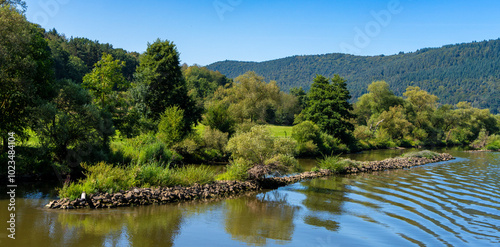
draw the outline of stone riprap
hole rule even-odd
[[[295,175],[280,177],[271,177],[258,180],[246,181],[217,181],[213,183],[202,185],[196,184],[189,187],[183,187],[179,186],[164,188],[136,188],[126,191],[121,191],[112,194],[106,193],[97,193],[88,195],[83,199],[81,198],[73,200],[65,198],[52,201],[46,205],[47,208],[56,209],[100,208],[110,208],[141,205],[160,204],[201,199],[203,200],[228,197],[234,195],[252,191],[258,191],[264,189],[273,189],[303,180],[332,175],[334,174],[331,170],[323,170],[312,172],[306,172]],[[347,167],[343,173],[347,174],[353,173],[405,168],[454,159],[450,154],[444,153],[436,157],[432,158],[394,158],[377,161],[363,162],[356,167]]]

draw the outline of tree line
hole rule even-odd
[[[417,86],[426,91],[439,97],[442,104],[456,104],[461,101],[467,101],[477,108],[489,109],[495,114],[500,112],[500,104],[498,100],[500,89],[499,85],[500,73],[497,69],[500,65],[500,39],[493,40],[444,46],[440,48],[426,48],[413,52],[387,56],[356,56],[338,53],[318,55],[295,56],[262,62],[221,61],[208,65],[209,69],[219,71],[230,78],[234,78],[248,71],[253,71],[269,79],[276,81],[282,90],[287,91],[294,87],[301,87],[308,91],[316,74],[331,77],[335,74],[340,74],[348,80],[348,88],[353,98],[352,103],[367,92],[367,86],[373,81],[385,80],[397,96],[402,96],[408,86]]]

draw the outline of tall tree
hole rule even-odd
[[[266,122],[267,121],[270,110],[276,109],[280,96],[280,91],[274,80],[268,83],[265,82],[264,78],[258,75],[254,71],[250,71],[242,75],[238,76],[232,86],[222,91],[223,96],[221,100],[229,105],[229,110],[238,121],[242,122],[247,119],[254,121]]]
[[[148,45],[147,51],[143,55],[140,60],[140,64],[137,71],[138,84],[142,84],[147,87],[145,94],[144,102],[147,108],[148,116],[154,120],[158,120],[167,107],[177,106],[184,111],[184,132],[190,131],[193,125],[201,120],[201,109],[197,107],[195,101],[189,96],[185,81],[183,77],[179,63],[179,54],[174,44],[167,40],[163,41],[159,39],[153,43]]]
[[[346,80],[341,77],[336,73],[333,78],[330,79],[320,75],[317,75],[308,94],[308,98],[309,98],[307,106],[301,113],[304,120],[309,120],[317,124],[322,130],[346,143],[350,143],[352,140],[352,132],[354,129],[351,119],[355,117],[351,112],[353,106],[349,103],[350,95],[346,87]]]
[[[25,1],[21,0],[0,0],[0,7],[7,6],[9,5],[17,9],[19,12],[24,13],[26,12],[27,6]]]
[[[125,62],[118,60],[114,60],[112,55],[104,53],[101,59],[95,64],[93,69],[91,73],[86,74],[83,78],[83,87],[88,89],[94,97],[94,100],[97,105],[102,108],[106,108],[107,102],[114,89],[128,89],[128,84],[126,80],[121,71],[124,66],[125,68]]]
[[[373,114],[377,115],[389,110],[389,108],[394,106],[403,105],[404,100],[400,97],[397,97],[390,89],[388,84],[384,81],[376,81],[371,83],[368,87],[369,93],[362,95],[358,100],[355,105],[355,112],[358,117],[358,124],[366,124],[370,118]]]
[[[55,96],[55,92],[53,89],[53,78],[52,61],[50,58],[50,51],[47,44],[42,35],[43,30],[26,20],[25,16],[4,1],[1,5],[0,10],[0,134],[3,140],[3,148],[6,149],[7,132],[20,132],[29,125],[29,117],[32,109],[43,101]]]

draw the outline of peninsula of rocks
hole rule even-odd
[[[352,167],[347,167],[342,173],[337,173],[324,169],[317,171],[304,172],[299,174],[279,177],[268,177],[260,179],[247,181],[217,181],[213,183],[201,185],[199,183],[189,187],[181,187],[181,186],[161,188],[135,188],[125,191],[120,191],[116,193],[97,193],[84,196],[74,200],[70,200],[67,198],[51,201],[46,207],[52,209],[71,209],[90,208],[94,209],[124,207],[143,205],[162,204],[193,200],[207,200],[219,198],[223,198],[248,192],[266,189],[273,189],[303,180],[339,174],[349,174],[362,172],[377,171],[391,169],[398,169],[451,160],[455,158],[449,154],[443,153],[432,158],[420,157],[402,157],[386,159],[381,161],[377,161],[361,162],[358,166]]]

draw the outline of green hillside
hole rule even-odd
[[[308,90],[315,75],[319,74],[330,77],[337,73],[348,80],[348,87],[354,100],[366,92],[367,85],[376,80],[385,80],[396,94],[401,96],[407,87],[411,85],[419,87],[439,97],[441,103],[447,103],[454,104],[460,101],[471,101],[474,107],[488,108],[494,113],[500,113],[500,39],[487,41],[444,46],[440,48],[425,48],[414,52],[388,56],[356,56],[336,53],[332,54],[287,57],[280,59],[262,62],[221,61],[208,65],[208,69],[219,71],[229,77],[234,78],[248,71],[254,71],[269,80],[276,80],[281,88],[286,91],[293,87],[301,87]]]

